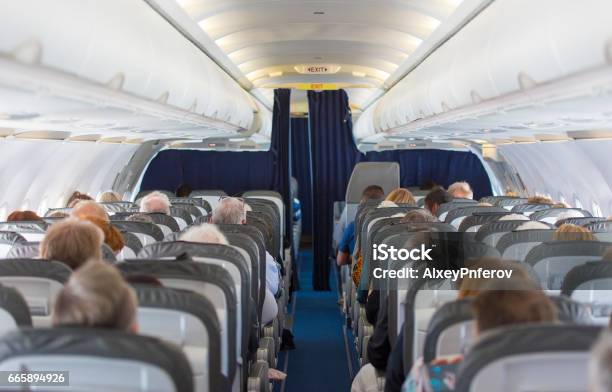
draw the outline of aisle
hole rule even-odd
[[[296,295],[297,302],[293,322],[293,332],[297,349],[289,352],[288,357],[281,353],[280,366],[284,367],[286,358],[288,362],[288,376],[284,391],[289,392],[348,392],[350,388],[349,364],[347,360],[347,353],[343,331],[343,318],[337,303],[337,295],[335,289],[335,281],[332,274],[332,291],[326,292],[312,291],[311,273],[312,269],[312,251],[303,249],[301,256],[300,275],[301,290]]]

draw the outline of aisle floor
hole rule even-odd
[[[282,392],[346,392],[350,390],[352,363],[352,354],[347,353],[350,344],[345,344],[345,336],[343,332],[344,319],[338,305],[335,276],[331,277],[332,290],[327,292],[313,291],[312,286],[312,252],[308,250],[301,250],[299,272],[301,290],[294,294],[295,310],[293,317],[293,328],[294,340],[298,349],[280,354],[279,367],[283,369],[286,365],[288,375],[284,387],[280,385],[275,389]]]

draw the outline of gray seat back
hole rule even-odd
[[[436,212],[438,218],[442,221],[446,221],[446,217],[448,213],[452,210],[457,208],[461,208],[465,207],[469,205],[475,205],[479,202],[471,199],[458,198],[454,198],[453,200],[447,203],[441,204]]]
[[[587,224],[584,227],[591,231],[599,241],[608,241],[612,242],[612,221],[607,220],[605,221],[595,222]]]
[[[593,321],[604,326],[608,324],[612,313],[612,264],[608,261],[594,261],[573,267],[566,275],[561,286],[561,293],[579,302],[587,304],[590,309]]]
[[[510,214],[510,212],[489,212],[485,211],[483,212],[474,212],[470,215],[465,217],[461,222],[458,228],[458,231],[465,232],[476,232],[485,224],[491,222],[497,221],[501,217],[505,215]]]
[[[211,213],[218,206],[220,197],[228,195],[222,190],[196,190],[191,192],[189,196],[191,198],[196,198],[201,199],[207,202],[211,209]]]
[[[223,376],[220,369],[221,357],[221,344],[220,327],[214,307],[204,296],[191,292],[160,287],[154,287],[143,285],[134,285],[138,300],[138,318],[139,334],[153,336],[173,343],[182,348],[190,361],[197,391],[212,391],[223,390],[227,382]]]
[[[64,386],[67,390],[90,391],[142,391],[146,390],[188,392],[193,392],[193,381],[189,362],[183,353],[175,346],[157,339],[114,330],[78,328],[50,328],[48,329],[25,329],[11,332],[0,339],[0,371],[14,371],[18,369],[27,369],[31,371],[66,371],[70,375]]]
[[[9,231],[13,232],[18,233],[28,241],[36,242],[42,240],[44,236],[46,230],[48,226],[48,223],[41,221],[31,221],[27,222],[0,222],[0,231]]]
[[[590,349],[601,333],[601,328],[590,326],[547,325],[533,324],[508,327],[482,337],[466,356],[459,367],[455,390],[460,391],[485,392],[494,391],[518,392],[531,391],[588,391],[587,366]]]
[[[556,290],[560,289],[565,276],[573,267],[584,264],[589,261],[600,260],[607,249],[612,247],[612,243],[593,241],[555,241],[553,242],[545,242],[533,248],[527,255],[525,259],[526,263],[532,266],[538,277],[543,288],[551,290]]]
[[[139,209],[138,205],[134,203],[126,201],[121,201],[119,202],[104,202],[98,203],[103,207],[104,207],[107,212],[111,215],[118,212],[137,212]]]
[[[354,220],[364,189],[371,185],[377,185],[381,187],[386,195],[400,186],[400,168],[398,163],[394,162],[360,162],[354,166],[351,176],[347,185],[345,196],[348,223]]]
[[[537,211],[530,215],[530,219],[544,222],[552,224],[555,224],[559,218],[578,217],[591,217],[591,214],[587,211],[582,209],[576,208],[551,208],[543,210]]]
[[[126,231],[135,234],[141,242],[142,245],[146,245],[157,241],[161,241],[164,239],[164,235],[162,231],[158,226],[153,223],[143,222],[136,222],[120,220],[113,220],[111,222],[113,226],[122,231]]]
[[[587,224],[606,221],[608,218],[600,217],[570,217],[568,218],[564,218],[556,220],[555,226],[558,227],[564,224],[572,224],[580,226],[586,226]]]
[[[201,205],[201,200],[197,199],[185,199],[186,201],[178,201],[172,202],[172,207],[179,208],[183,209],[188,212],[191,217],[193,222],[199,217],[208,215],[207,211]],[[182,198],[177,200],[183,200]]]
[[[6,260],[0,261],[0,284],[7,287],[11,287],[17,290],[24,298],[28,305],[34,326],[50,326],[50,320],[56,297],[71,274],[71,270],[63,263],[39,260],[17,259]]]
[[[463,219],[475,213],[487,213],[485,212],[494,213],[504,214],[508,211],[500,207],[491,207],[487,206],[469,205],[471,206],[464,207],[454,208],[448,212],[443,222],[450,224],[458,229]]]
[[[526,204],[522,204],[514,205],[511,210],[513,212],[526,214],[524,215],[530,215],[535,212],[543,210],[550,209],[552,205],[544,204],[540,204],[524,203]]]
[[[501,237],[505,234],[512,231],[526,222],[525,220],[510,220],[502,221],[498,220],[492,222],[486,223],[481,226],[476,233],[474,240],[477,241],[482,242],[490,246],[497,247],[498,242]]]
[[[125,274],[144,274],[153,276],[159,279],[165,287],[184,290],[192,291],[204,296],[212,303],[215,308],[221,329],[221,371],[228,379],[233,380],[235,375],[237,362],[236,351],[237,342],[235,338],[238,324],[237,311],[237,300],[234,281],[230,273],[221,266],[195,261],[159,259],[152,260],[137,259],[118,264],[118,268]]]
[[[32,320],[30,314],[29,308],[23,296],[15,289],[11,287],[0,286],[0,336],[1,336],[10,331],[23,327],[27,327],[32,325]]]
[[[546,241],[552,241],[554,230],[521,230],[504,234],[497,243],[497,248],[501,255],[502,259],[509,260],[525,261],[527,254],[535,247]]]
[[[176,232],[180,231],[180,227],[176,220],[172,216],[161,213],[150,213],[146,215],[148,215],[154,222],[156,224],[161,228],[162,232],[166,235],[172,232]]]
[[[9,252],[15,245],[20,244],[27,242],[25,238],[18,233],[13,232],[9,231],[0,231],[0,258],[6,257]]]
[[[34,259],[39,258],[40,248],[40,242],[26,242],[17,245],[12,248],[8,253],[6,257],[10,259]]]
[[[285,236],[287,228],[285,228],[285,207],[283,201],[282,195],[276,191],[262,190],[247,191],[243,195],[244,198],[251,198],[262,199],[272,201],[275,205],[280,215],[281,227],[281,231],[283,236]]]
[[[493,204],[497,206],[507,208],[505,209],[511,210],[514,206],[527,203],[528,198],[514,197],[502,197],[499,199],[495,200]]]
[[[472,305],[472,299],[464,299],[460,300],[456,300],[442,304],[434,313],[429,322],[423,348],[423,359],[426,364],[434,359],[445,355],[466,354],[468,346],[472,343],[475,335],[474,326],[474,315]]]
[[[170,207],[170,216],[175,220],[179,227],[179,230],[183,230],[188,226],[193,224],[193,218],[186,208],[179,206],[174,206]]]

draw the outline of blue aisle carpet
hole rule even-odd
[[[328,292],[318,292],[312,290],[312,250],[302,250],[300,256],[300,281],[301,289],[295,296],[297,300],[295,313],[293,317],[293,332],[297,349],[289,352],[288,356],[282,352],[279,367],[283,367],[288,360],[287,375],[284,391],[289,392],[349,392],[351,382],[343,334],[343,317],[339,309],[337,302],[336,282],[332,274],[332,290]]]

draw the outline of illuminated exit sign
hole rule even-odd
[[[301,83],[297,86],[299,90],[337,90],[338,88],[337,84],[329,83]]]
[[[340,70],[341,66],[332,64],[303,64],[305,65],[300,65],[293,67],[297,72],[301,74],[335,74]]]

